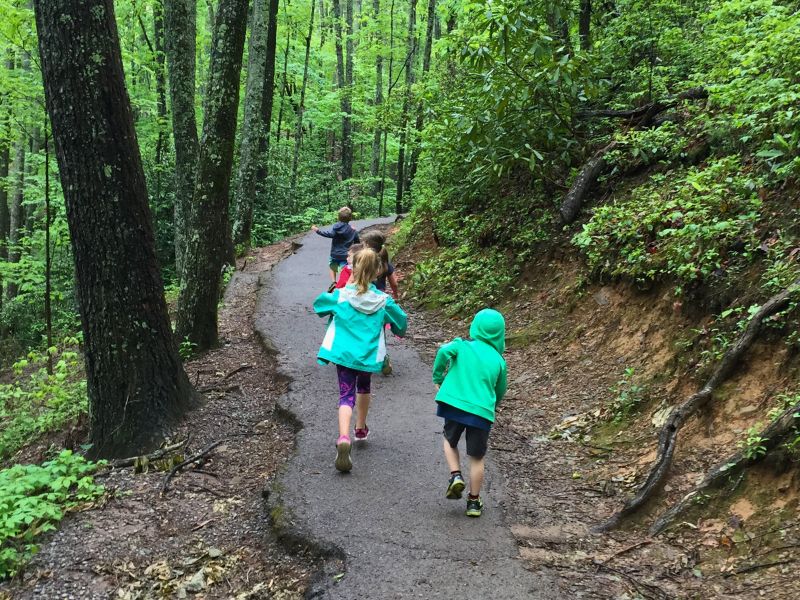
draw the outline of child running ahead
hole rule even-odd
[[[332,281],[335,283],[339,269],[347,264],[347,253],[350,246],[355,242],[359,242],[359,237],[357,232],[349,223],[352,218],[352,210],[346,206],[339,209],[338,214],[338,222],[328,230],[321,229],[315,225],[310,228],[319,235],[324,237],[331,238],[330,268]]]
[[[451,473],[446,494],[449,499],[461,499],[465,484],[461,471],[458,444],[462,434],[466,431],[466,447],[470,462],[470,490],[467,500],[466,516],[481,517],[483,503],[480,494],[484,473],[484,462],[490,430],[495,418],[495,407],[505,394],[507,383],[505,361],[502,356],[505,346],[505,320],[500,312],[490,309],[483,309],[475,315],[470,328],[470,340],[456,339],[440,348],[436,356],[433,368],[433,381],[439,389],[436,398],[438,406],[437,415],[444,418],[444,453]]]
[[[369,430],[366,422],[370,401],[371,374],[381,370],[386,351],[384,325],[389,324],[395,335],[404,336],[407,326],[407,316],[390,296],[377,290],[371,282],[376,278],[381,267],[380,258],[372,249],[365,248],[354,256],[352,282],[343,287],[321,295],[314,301],[314,310],[319,316],[331,316],[326,333],[318,354],[320,364],[332,363],[336,365],[339,384],[338,420],[339,436],[337,441],[335,467],[343,473],[352,470],[350,427],[354,407],[356,412],[355,435],[356,441],[366,440]]]

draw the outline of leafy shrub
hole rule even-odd
[[[669,276],[683,283],[698,281],[727,266],[728,261],[738,255],[745,255],[756,245],[753,236],[754,227],[760,216],[761,202],[756,193],[757,182],[742,171],[737,157],[727,157],[713,162],[706,168],[694,168],[682,173],[672,172],[669,177],[661,175],[653,176],[650,183],[635,190],[633,197],[597,208],[591,219],[572,240],[585,254],[591,267],[613,276],[624,276],[643,281]]]
[[[631,415],[646,398],[647,391],[645,386],[639,384],[634,381],[635,373],[635,369],[631,367],[627,367],[623,372],[621,377],[612,389],[613,396],[606,406],[603,412],[607,418],[611,420],[615,423],[619,423]]]
[[[26,358],[14,363],[13,368],[17,376],[17,382],[0,385],[0,459],[8,457],[33,439],[47,432],[59,429],[66,423],[76,419],[88,410],[88,401],[86,393],[86,382],[82,375],[78,353],[66,350],[60,351],[53,346],[46,353],[30,352]],[[48,355],[53,359],[53,375],[47,374]],[[65,347],[77,345],[77,339],[66,339]],[[27,374],[32,367],[33,371]]]
[[[67,512],[95,499],[104,494],[104,488],[94,482],[92,475],[100,465],[88,462],[82,457],[65,450],[54,459],[39,465],[17,465],[0,471],[0,580],[15,576],[37,550],[36,539],[42,533],[53,530]]]

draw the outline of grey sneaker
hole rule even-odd
[[[343,436],[339,438],[339,440],[336,445],[337,453],[335,463],[335,468],[339,471],[345,473],[351,471],[352,467],[351,452],[351,443],[349,438]]]
[[[465,488],[465,482],[461,474],[456,473],[450,478],[446,494],[447,499],[460,499]]]

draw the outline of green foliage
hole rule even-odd
[[[617,382],[612,389],[613,396],[606,406],[603,412],[609,420],[615,423],[620,423],[626,419],[637,410],[640,404],[646,400],[647,396],[647,391],[646,386],[639,384],[635,382],[635,369],[631,367],[627,367],[623,372],[621,377]]]
[[[573,239],[573,243],[585,253],[589,265],[598,271],[614,276],[624,276],[643,281],[669,277],[681,283],[697,282],[724,270],[733,260],[750,258],[755,244],[754,230],[762,205],[756,193],[758,183],[743,170],[735,156],[714,161],[706,167],[653,176],[624,202],[616,202],[598,207],[590,220]]]
[[[0,384],[0,459],[10,457],[21,447],[41,435],[61,428],[67,423],[74,421],[87,411],[86,381],[83,377],[82,368],[77,352],[67,349],[76,346],[79,340],[73,338],[65,340],[62,351],[55,347],[49,348],[46,353],[31,352],[12,366],[17,379],[11,383]],[[53,374],[48,374],[46,366],[49,358],[53,362]]]
[[[14,577],[38,550],[36,540],[43,533],[53,530],[66,513],[98,498],[104,493],[104,488],[94,482],[92,475],[100,465],[89,461],[65,449],[54,459],[38,465],[17,465],[0,471],[0,580]]]
[[[184,361],[190,360],[194,355],[197,347],[197,343],[191,342],[187,336],[185,339],[180,342],[178,349],[179,355]]]
[[[739,442],[738,446],[741,448],[744,455],[747,459],[753,460],[765,455],[767,450],[765,446],[763,445],[766,439],[760,435],[761,428],[761,424],[757,423],[749,428],[746,433],[745,439]]]

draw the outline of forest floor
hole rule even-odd
[[[153,468],[145,473],[134,474],[133,469],[117,469],[97,478],[109,490],[101,506],[66,517],[57,532],[45,536],[41,549],[20,579],[0,585],[0,597],[49,599],[66,598],[234,598],[239,599],[272,598],[284,600],[301,598],[314,568],[312,557],[288,555],[272,536],[262,492],[293,451],[294,429],[275,415],[275,400],[286,390],[286,381],[276,374],[274,359],[261,345],[253,329],[255,301],[262,276],[293,250],[293,241],[288,240],[254,251],[241,261],[227,289],[220,317],[221,347],[187,362],[186,370],[195,386],[204,393],[206,401],[173,434],[172,441],[189,439],[184,456],[189,457],[215,442],[221,442],[202,464],[173,476],[165,493],[161,494],[166,472]],[[28,448],[14,460],[22,463],[45,453],[49,439]]]
[[[499,407],[490,447],[505,476],[507,492],[506,519],[518,542],[520,556],[533,571],[558,577],[569,598],[642,598],[797,598],[797,584],[793,573],[800,558],[799,479],[796,473],[757,469],[730,496],[653,538],[645,530],[656,513],[683,496],[711,465],[737,449],[736,442],[783,383],[777,373],[781,352],[762,343],[748,364],[727,388],[726,412],[703,415],[683,431],[669,481],[661,495],[623,527],[606,534],[592,534],[589,530],[620,508],[642,480],[654,458],[657,438],[655,424],[666,408],[696,390],[696,383],[677,376],[675,339],[698,324],[680,313],[670,293],[641,292],[624,285],[588,286],[580,282],[578,259],[557,251],[534,265],[521,283],[524,290],[498,307],[507,318],[509,392]],[[431,359],[439,343],[457,335],[467,337],[469,322],[440,312],[412,309],[417,343]],[[633,415],[614,424],[607,412],[613,389],[627,367],[651,381],[646,402]],[[416,262],[432,250],[432,241],[424,241],[395,257],[398,271],[410,276]]]

